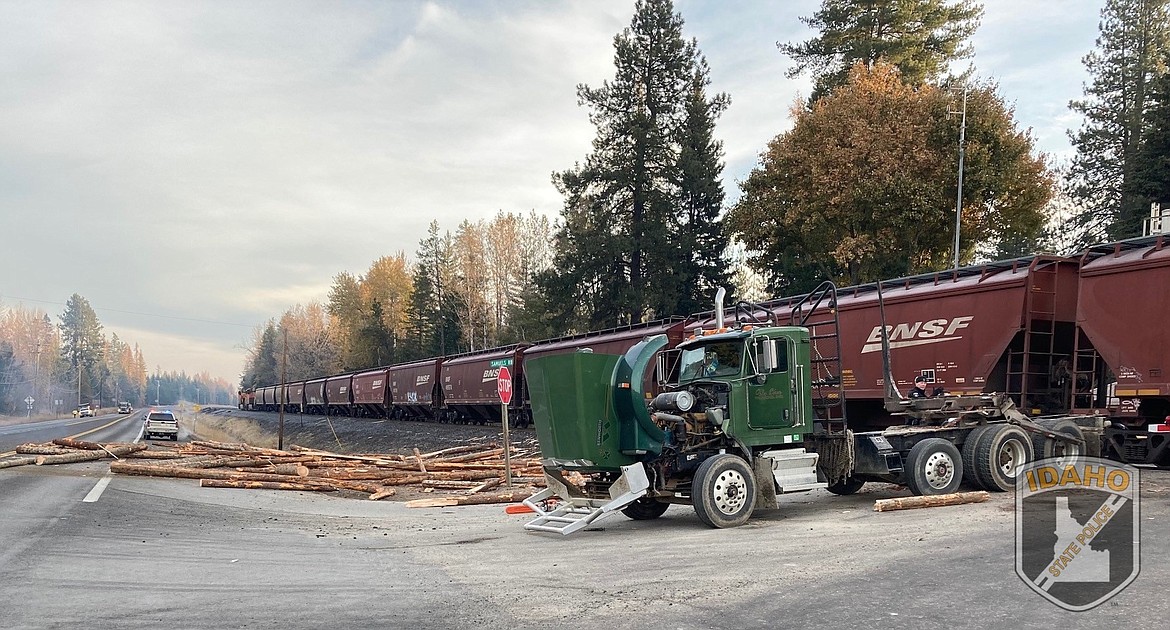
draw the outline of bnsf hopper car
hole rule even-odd
[[[459,422],[468,422],[480,424],[501,422],[501,405],[497,388],[497,377],[502,367],[508,367],[511,374],[514,395],[509,406],[509,420],[519,427],[527,426],[529,421],[522,365],[523,351],[531,344],[516,344],[445,359],[441,363],[442,388],[446,419]]]
[[[442,405],[442,391],[440,387],[440,359],[432,358],[427,360],[397,365],[389,368],[390,394],[393,411],[393,417],[398,418],[427,420],[436,418]]]
[[[301,381],[294,383],[289,383],[286,388],[285,411],[295,413],[302,413],[304,409],[304,396],[305,382]]]
[[[1082,258],[1077,323],[1080,331],[1071,381],[1075,388],[1074,402],[1078,411],[1105,410],[1112,421],[1105,431],[1107,454],[1122,461],[1170,466],[1170,390],[1170,327],[1167,323],[1170,306],[1170,249],[1163,235],[1089,248]]]
[[[350,415],[352,403],[351,392],[352,374],[346,374],[327,378],[325,383],[326,397],[326,414],[331,415]]]
[[[387,368],[379,368],[355,374],[352,378],[352,415],[357,416],[380,418],[386,417],[389,408]]]
[[[312,414],[326,414],[325,385],[325,378],[320,378],[305,382],[304,396],[305,404],[305,413]]]
[[[1070,364],[1074,350],[1078,263],[1073,259],[1039,256],[881,282],[894,383],[901,392],[908,391],[916,376],[926,377],[928,391],[941,391],[951,394],[1008,393],[1023,410],[1036,414],[1060,413],[1069,409],[1070,391],[1060,369]],[[885,386],[878,288],[876,283],[840,289],[838,293],[839,331],[811,329],[814,369],[818,360],[835,359],[839,338],[841,375],[836,375],[844,391],[850,425],[867,430],[902,423],[884,409]],[[791,322],[791,309],[803,296],[766,303],[780,323]],[[821,338],[834,338],[832,348],[820,342]]]

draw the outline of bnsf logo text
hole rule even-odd
[[[497,379],[501,368],[492,368],[484,371],[483,375],[482,382],[486,382]]]
[[[974,318],[973,316],[961,316],[950,320],[941,318],[923,322],[905,323],[886,326],[890,348],[897,348],[924,345],[962,339],[961,335],[954,334],[959,330],[968,327]],[[862,349],[862,353],[878,352],[882,350],[881,337],[881,326],[874,326]]]
[[[429,374],[425,374],[416,376],[416,383],[415,381],[416,386],[428,383],[430,379],[431,375]]]

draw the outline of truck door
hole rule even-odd
[[[765,339],[759,339],[748,345],[749,363],[747,370],[747,396],[749,412],[748,424],[751,429],[771,429],[792,427],[797,416],[792,404],[793,398],[791,371],[789,367],[789,357],[795,356],[789,339],[781,338],[775,340],[776,354],[776,365],[769,370],[765,371],[761,362]],[[750,375],[753,365],[756,371],[756,376]]]

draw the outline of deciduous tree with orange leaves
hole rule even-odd
[[[727,216],[729,228],[752,250],[751,265],[768,279],[771,292],[803,292],[825,278],[852,284],[947,267],[952,251],[957,175],[958,117],[947,115],[955,96],[943,87],[906,85],[893,65],[879,63],[868,69],[864,63],[855,65],[846,84],[810,105],[798,102],[793,108],[794,127],[771,141],[743,185],[743,196]],[[1052,181],[1042,155],[1034,153],[1030,132],[1017,130],[1012,113],[991,84],[974,86],[968,95],[961,259],[970,261],[978,249],[997,255],[1038,236],[1044,222],[1043,208],[1051,195]]]

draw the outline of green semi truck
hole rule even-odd
[[[532,410],[548,487],[525,502],[539,514],[525,528],[568,535],[615,511],[637,520],[658,518],[672,504],[690,504],[701,522],[717,529],[742,525],[756,509],[777,507],[777,495],[823,488],[835,494],[855,494],[868,480],[901,483],[917,495],[950,494],[963,482],[1001,492],[1013,487],[1016,468],[1036,456],[1073,455],[1085,449],[1085,432],[1099,431],[1102,418],[1069,417],[1027,418],[1005,397],[992,395],[903,400],[891,389],[889,410],[905,419],[905,424],[874,431],[852,431],[846,419],[835,311],[836,287],[826,282],[792,310],[790,321],[781,326],[763,310],[741,302],[727,322],[720,288],[711,324],[669,350],[665,335],[646,338],[621,355],[581,352],[532,358],[524,363]]]

